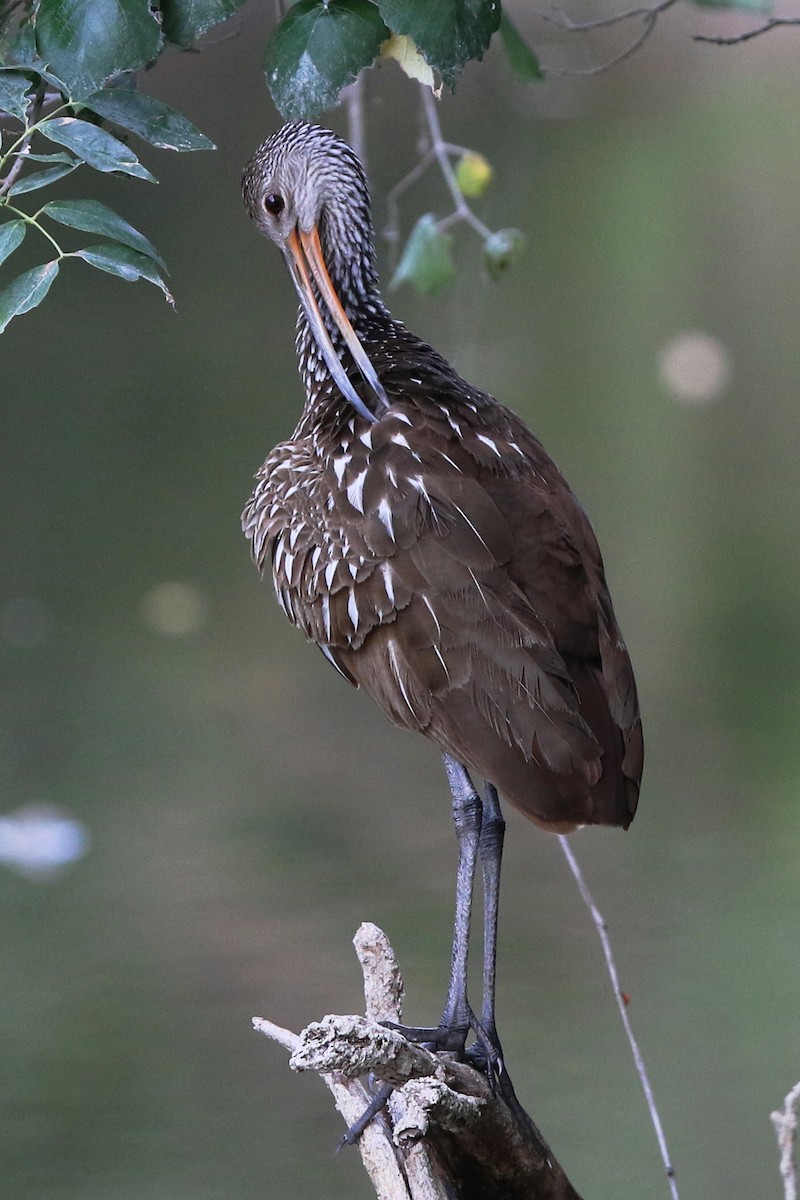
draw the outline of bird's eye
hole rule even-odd
[[[285,201],[281,195],[274,193],[269,193],[264,198],[264,206],[268,213],[274,216],[278,216],[283,210],[285,206]]]

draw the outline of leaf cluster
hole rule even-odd
[[[0,287],[0,330],[42,301],[67,259],[76,259],[128,281],[142,278],[156,284],[172,302],[164,277],[165,265],[152,244],[123,218],[95,200],[53,200],[31,209],[26,198],[84,167],[153,182],[154,176],[129,143],[131,135],[155,147],[183,152],[214,147],[182,114],[136,89],[137,75],[170,47],[188,48],[209,28],[235,14],[245,0],[0,0],[0,265],[18,250],[32,230],[47,244],[48,258]],[[337,102],[341,89],[389,47],[408,73],[419,73],[432,84],[434,70],[451,89],[468,60],[482,58],[494,33],[500,28],[514,68],[530,77],[538,72],[536,60],[502,14],[498,0],[301,0],[280,19],[267,45],[265,63],[268,84],[279,111],[286,117],[312,117]],[[423,222],[410,244],[412,250],[433,245],[434,281],[449,273],[447,238]],[[61,240],[63,227],[100,236],[104,240],[70,249]],[[409,276],[424,291],[433,286],[424,269]]]
[[[40,304],[66,259],[76,258],[125,280],[147,279],[171,299],[164,280],[164,264],[151,244],[122,218],[94,200],[50,201],[31,211],[25,198],[84,167],[152,182],[155,178],[128,143],[131,135],[154,147],[182,152],[214,147],[181,113],[137,90],[138,75],[169,49],[190,48],[199,36],[240,10],[245,0],[0,0],[0,265],[16,252],[32,229],[47,243],[49,258],[0,287],[0,333],[12,318]],[[313,118],[336,103],[343,89],[380,58],[394,58],[407,74],[433,88],[454,87],[468,61],[481,60],[496,32],[503,43],[510,69],[523,81],[543,78],[537,57],[502,9],[501,0],[296,0],[280,18],[267,43],[264,62],[267,84],[277,107],[285,118]],[[483,238],[485,266],[492,277],[504,271],[519,249],[520,237],[515,231],[490,232],[471,211],[466,199],[478,196],[488,182],[485,160],[469,154],[455,174],[445,158],[451,151],[436,134],[432,149],[454,201],[454,212],[438,221],[429,214],[419,220],[405,249],[396,278],[408,279],[424,292],[437,289],[453,274],[449,227],[463,220]],[[676,0],[654,0],[653,7],[627,9],[613,16],[577,23],[558,10],[541,16],[575,33],[639,19],[645,22],[643,33],[614,61],[626,56],[650,34],[658,15]],[[103,242],[68,250],[61,242],[60,228],[65,226],[102,237]],[[766,10],[771,0],[695,0],[700,5]]]
[[[526,79],[542,77],[537,58],[502,11],[500,0],[380,0],[300,0],[290,8],[268,42],[264,62],[268,85],[277,108],[285,118],[310,118],[336,103],[341,91],[382,55],[397,58],[407,73],[422,79],[417,66],[410,68],[397,51],[398,40],[411,57],[419,55],[427,66],[427,79],[433,87],[435,73],[452,90],[468,61],[482,59],[495,32],[500,31],[513,70]]]
[[[44,298],[66,259],[78,259],[127,281],[145,279],[159,287],[171,304],[173,300],[164,281],[165,265],[152,243],[114,211],[95,200],[50,200],[31,211],[25,198],[83,167],[156,182],[127,141],[131,134],[154,147],[179,151],[213,149],[213,143],[176,109],[136,90],[136,74],[172,45],[186,46],[209,27],[230,15],[245,0],[165,0],[159,7],[145,0],[27,0],[16,4],[0,4],[0,265],[19,248],[31,230],[47,242],[49,258],[0,287],[0,333],[13,318],[35,308]],[[59,226],[101,236],[104,241],[69,250],[62,244]]]

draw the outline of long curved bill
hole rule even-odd
[[[377,420],[353,387],[335,350],[316,299],[311,282],[312,278],[324,303],[341,334],[363,378],[377,399],[379,408],[388,407],[389,403],[382,385],[334,289],[324,259],[317,229],[313,227],[309,233],[295,228],[287,239],[285,252],[291,275],[311,328],[313,334],[334,381],[358,413],[370,422]]]

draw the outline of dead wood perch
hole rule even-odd
[[[297,1035],[262,1018],[254,1018],[254,1028],[291,1050],[290,1065],[294,1070],[316,1070],[330,1089],[347,1126],[356,1121],[372,1098],[359,1077],[371,1072],[377,1080],[395,1086],[385,1111],[370,1123],[357,1144],[378,1200],[581,1200],[553,1155],[533,1145],[499,1095],[493,1093],[485,1075],[445,1055],[432,1053],[377,1022],[401,1019],[403,987],[394,952],[380,928],[365,922],[353,940],[364,977],[366,1016],[326,1016]]]

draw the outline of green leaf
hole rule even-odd
[[[471,59],[481,59],[500,23],[501,11],[500,0],[439,0],[422,4],[417,0],[376,0],[381,17],[393,32],[410,36],[430,65],[439,72],[451,89],[466,64]]]
[[[270,92],[277,107],[285,118],[310,118],[335,104],[342,89],[355,79],[361,69],[372,64],[389,33],[371,0],[336,0],[335,4],[321,0],[301,0],[287,14],[274,32],[266,48],[264,67]]]
[[[24,155],[26,162],[41,162],[52,165],[59,163],[70,163],[74,162],[74,158],[65,151],[60,151],[49,154],[27,153]]]
[[[44,206],[40,215],[47,216],[63,225],[89,232],[101,234],[155,261],[164,270],[165,264],[152,243],[125,220],[104,204],[95,200],[55,200]]]
[[[61,178],[70,173],[81,164],[76,160],[71,158],[69,165],[61,164],[44,169],[23,177],[10,188],[8,195],[15,196],[37,190]]]
[[[495,232],[484,242],[484,260],[488,273],[493,280],[499,279],[519,256],[523,249],[526,241],[524,234],[516,229],[510,228]]]
[[[150,259],[127,246],[110,244],[88,247],[75,252],[75,256],[83,259],[94,267],[129,281],[134,281],[141,278],[151,282],[160,288],[169,304],[174,308],[174,300],[165,283]]]
[[[214,143],[198,130],[188,119],[165,103],[147,95],[129,89],[112,88],[99,91],[86,98],[84,105],[93,112],[136,134],[150,143],[161,148],[182,151],[215,149]]]
[[[433,214],[424,214],[417,222],[407,242],[397,268],[390,283],[390,289],[395,288],[408,281],[419,291],[427,295],[432,295],[451,282],[457,273],[450,250],[451,237],[439,231]]]
[[[18,71],[6,69],[0,69],[0,110],[9,114],[24,122],[29,95],[34,86],[26,76]]]
[[[538,58],[522,37],[516,27],[504,12],[501,17],[499,29],[501,37],[511,70],[517,77],[526,82],[544,79],[544,73],[540,65]]]
[[[65,83],[73,99],[79,99],[97,90],[113,75],[142,67],[159,54],[162,40],[160,25],[148,0],[39,0],[33,13],[38,53]]]
[[[132,176],[155,182],[154,177],[141,165],[133,152],[121,142],[106,131],[88,122],[70,117],[58,117],[43,122],[39,127],[40,132],[50,140],[66,147],[87,163],[102,172],[119,171]]]
[[[22,242],[27,231],[27,223],[19,219],[14,219],[0,226],[0,265],[4,262]]]
[[[29,311],[41,303],[59,271],[59,264],[57,259],[30,270],[21,275],[0,292],[0,333],[2,333],[13,318]]]
[[[36,58],[36,51],[34,30],[30,20],[24,20],[7,49],[6,54],[8,61],[17,64],[23,63],[27,64]]]
[[[33,46],[29,55],[16,55],[15,50],[8,50],[7,55],[10,61],[12,57],[15,66],[19,71],[35,73],[39,77],[52,85],[52,88],[60,93],[65,97],[69,98],[69,89],[62,79],[52,72],[44,61],[37,54]]]
[[[172,42],[185,48],[189,46],[208,29],[232,16],[243,4],[246,0],[162,0],[161,7],[164,34]]]

